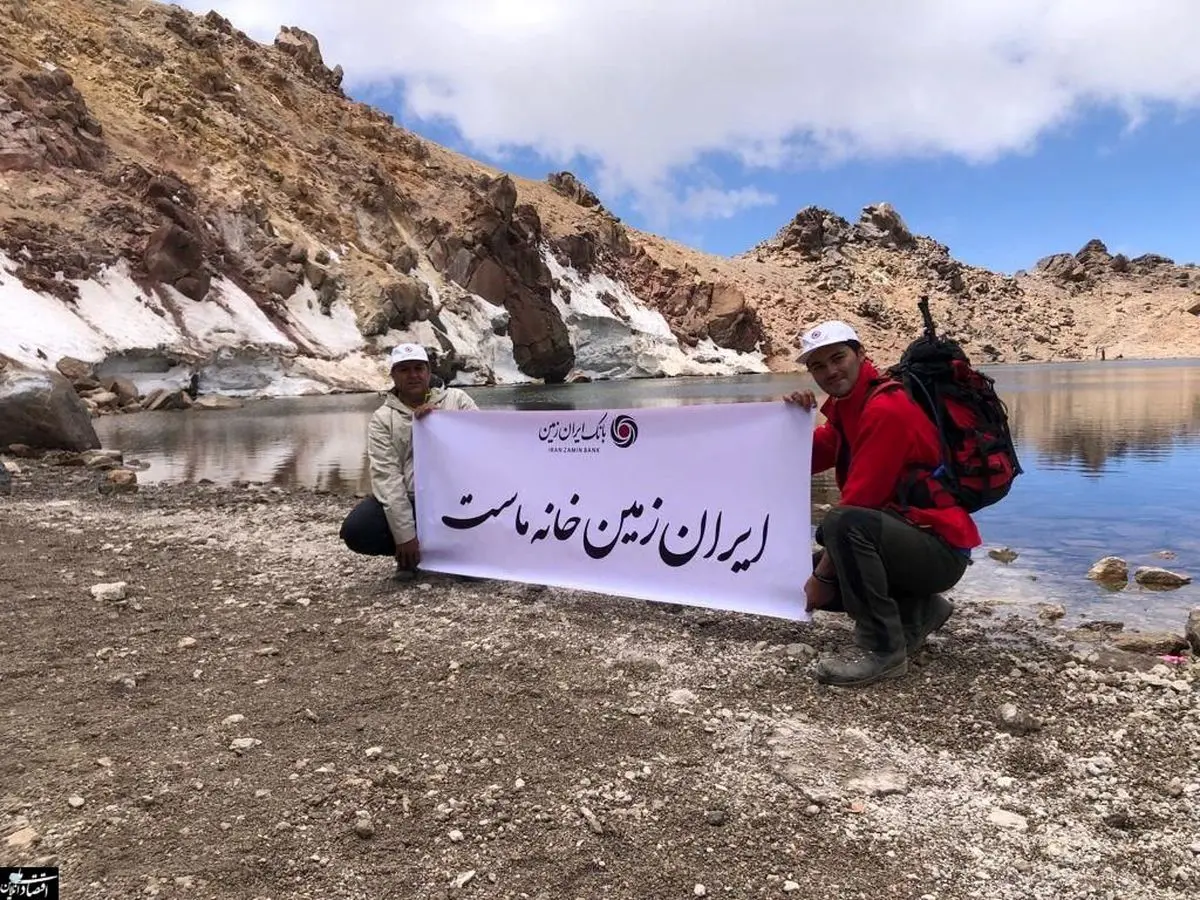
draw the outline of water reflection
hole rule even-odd
[[[1106,554],[1122,555],[1133,565],[1162,565],[1155,553],[1168,549],[1178,554],[1170,566],[1200,577],[1200,533],[1192,526],[1194,498],[1200,495],[1200,362],[1111,362],[1074,365],[999,367],[989,370],[1007,404],[1026,473],[1003,503],[979,514],[978,520],[988,546],[1009,545],[1022,554],[1012,566],[997,565],[981,554],[961,586],[968,595],[1063,603],[1076,614],[1177,627],[1200,592],[1195,586],[1165,596],[1136,589],[1113,595],[1082,578],[1093,561]],[[379,394],[262,401],[234,410],[187,413],[150,413],[96,420],[103,442],[151,465],[138,476],[143,481],[247,481],[315,487],[346,494],[366,490],[365,430]],[[812,383],[804,375],[593,383],[583,385],[470,388],[481,407],[529,409],[615,409],[772,399]],[[832,478],[823,475],[813,484],[813,503],[836,502]]]
[[[149,413],[97,420],[105,445],[116,446],[152,465],[143,481],[253,481],[351,491],[362,488],[365,456],[363,448],[367,418],[381,400],[374,394],[259,401],[240,409],[190,413]],[[1112,362],[1106,364],[1000,367],[990,370],[1009,408],[1013,431],[1026,466],[1072,470],[1098,476],[1122,462],[1165,459],[1179,448],[1193,445],[1200,433],[1200,365],[1189,362],[1138,363]],[[755,376],[728,378],[660,379],[558,386],[528,385],[469,389],[481,407],[535,410],[640,408],[771,399],[812,384],[805,375]]]
[[[1025,445],[1034,447],[1041,462],[1101,475],[1110,461],[1159,459],[1169,455],[1177,444],[1192,442],[1200,430],[1200,367],[1189,361],[1168,361],[1151,364],[1127,361],[1064,366],[1032,366],[998,370],[997,386],[1007,403],[1015,436]]]

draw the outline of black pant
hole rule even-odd
[[[857,633],[864,645],[884,653],[905,648],[905,632],[917,630],[929,619],[932,596],[958,584],[970,560],[930,532],[913,526],[896,514],[857,507],[834,507],[822,521],[819,538],[835,567],[838,583],[836,603],[824,609],[845,612],[854,620]]]
[[[352,509],[343,522],[339,534],[340,539],[355,553],[379,556],[395,556],[397,547],[389,526],[384,507],[373,495],[369,495]]]

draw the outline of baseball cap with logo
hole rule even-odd
[[[393,348],[389,356],[389,368],[404,362],[416,361],[429,363],[429,358],[427,352],[422,346],[411,343],[404,343]]]
[[[835,320],[831,320],[818,325],[803,334],[801,340],[801,352],[797,360],[803,364],[815,350],[828,346],[850,342],[862,343],[853,328],[844,322]]]

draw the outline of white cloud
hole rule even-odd
[[[369,83],[399,81],[405,85],[409,116],[447,119],[479,153],[529,146],[559,166],[584,156],[597,165],[603,190],[634,189],[646,204],[671,194],[702,158],[725,153],[749,167],[777,168],[794,163],[947,154],[979,163],[1031,148],[1038,137],[1092,106],[1109,106],[1136,120],[1147,105],[1195,105],[1200,94],[1200,4],[1189,0],[793,0],[298,0],[185,0],[201,12],[212,5],[257,39],[270,42],[280,24],[296,24],[318,35],[327,63],[344,65],[349,91]],[[756,190],[703,187],[674,201],[685,213],[717,216],[766,201]]]

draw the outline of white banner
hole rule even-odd
[[[803,586],[811,571],[810,502],[812,432],[815,414],[779,401],[603,411],[435,411],[415,424],[416,511],[423,570],[558,586],[650,600],[805,620]]]

